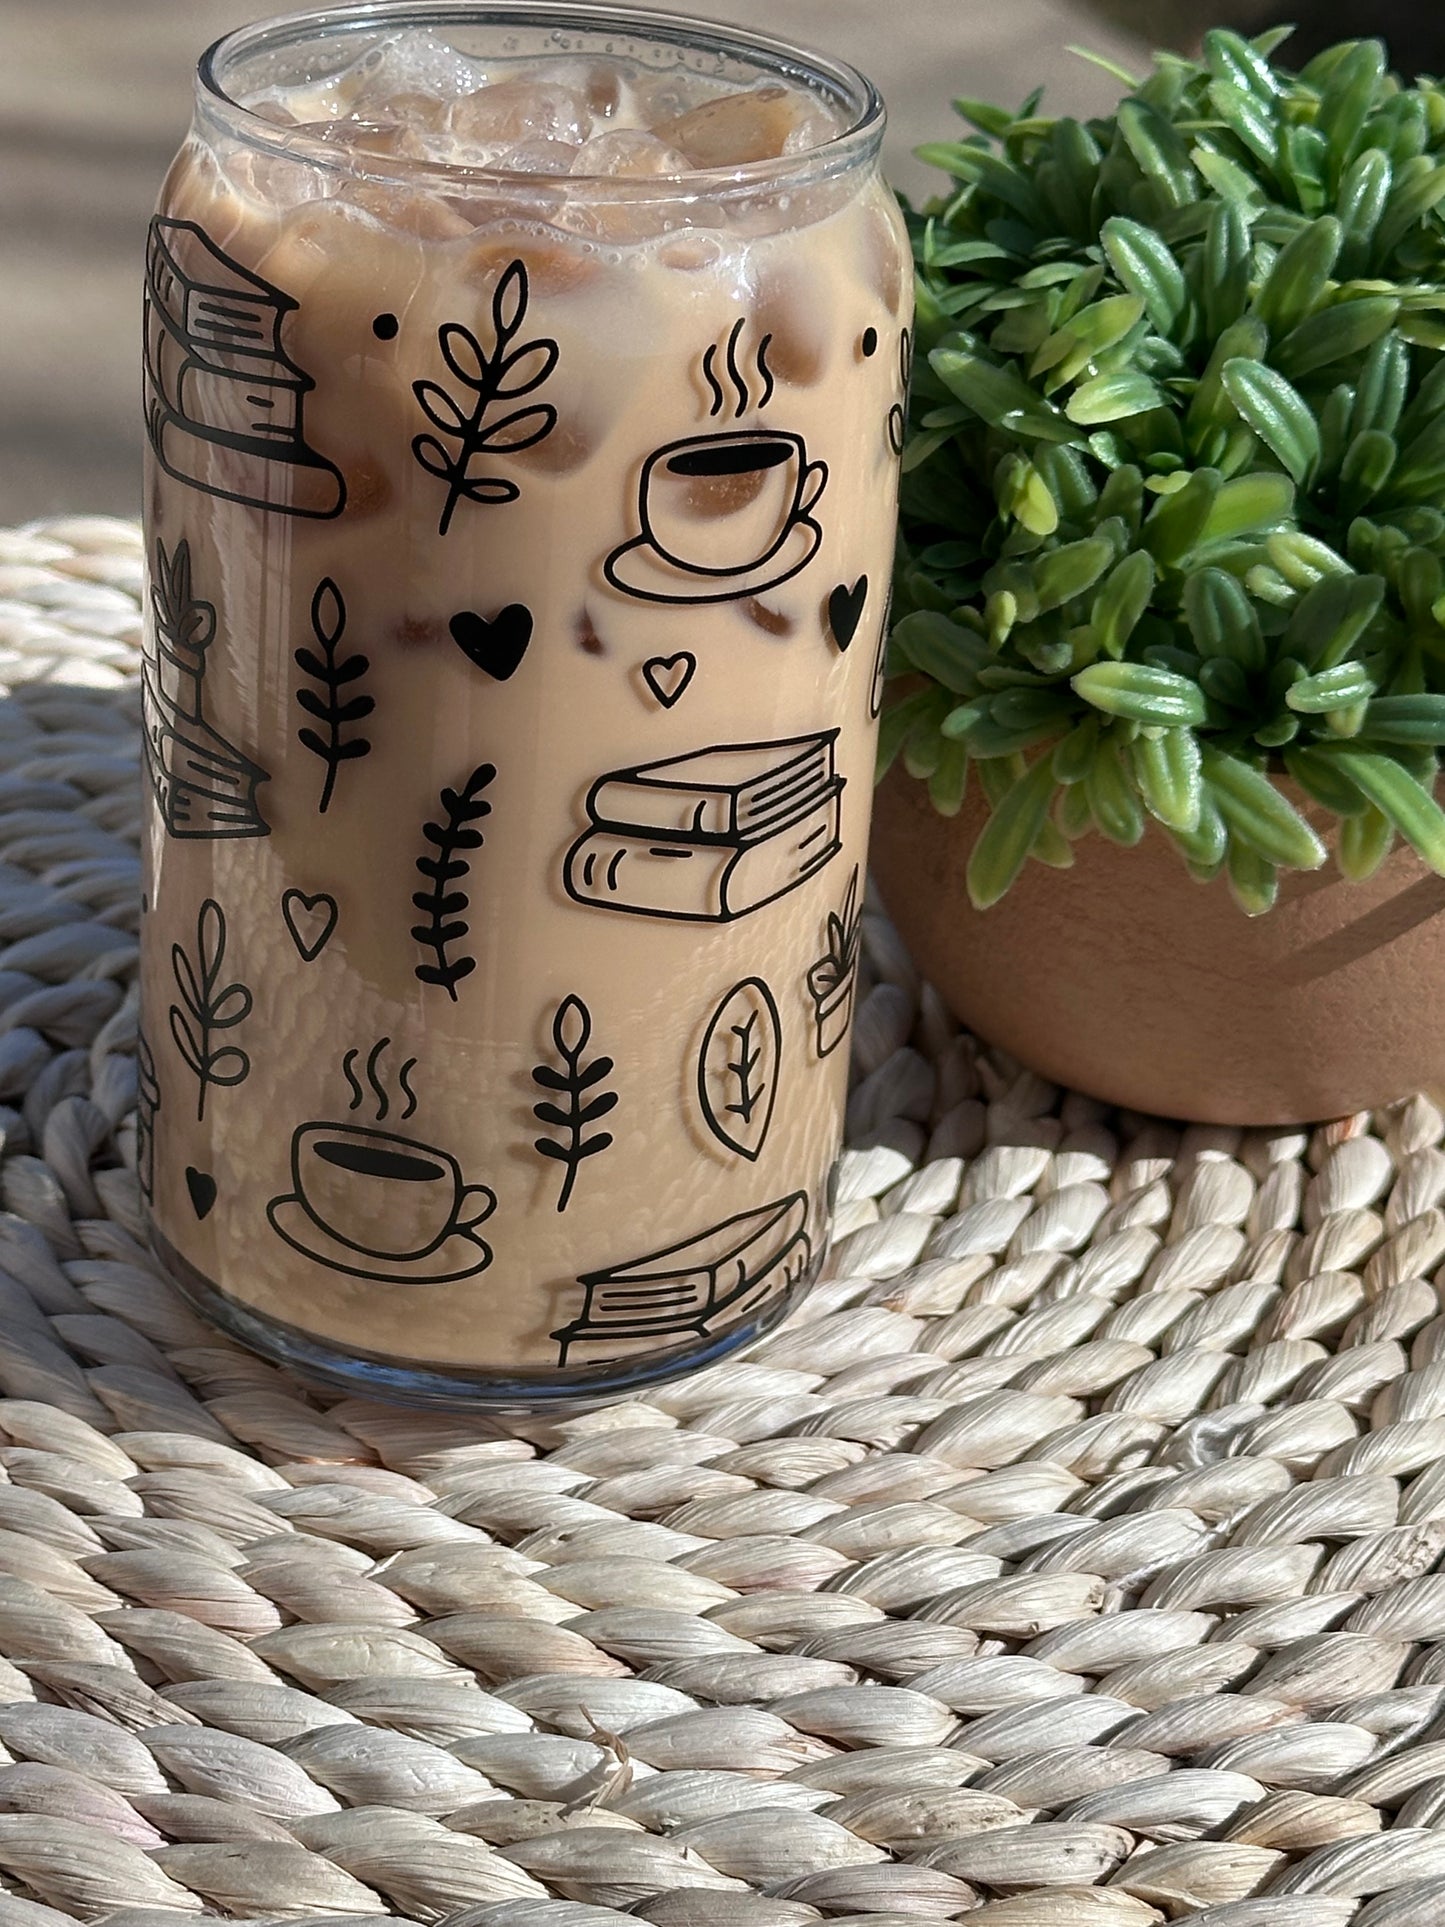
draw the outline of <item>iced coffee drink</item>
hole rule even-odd
[[[343,1383],[415,1397],[533,1400],[614,1393],[719,1356],[782,1317],[823,1263],[852,1014],[910,316],[905,237],[877,164],[882,108],[851,70],[690,21],[560,6],[434,7],[274,20],[225,40],[203,61],[196,119],[151,223],[144,287],[150,626],[143,689],[148,804],[137,1169],[157,1250],[191,1297],[247,1342]]]

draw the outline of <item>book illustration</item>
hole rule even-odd
[[[545,1095],[533,1108],[534,1117],[557,1133],[556,1137],[540,1136],[533,1141],[537,1153],[561,1165],[564,1173],[556,1207],[559,1214],[567,1209],[582,1163],[608,1149],[614,1143],[610,1132],[590,1128],[616,1108],[617,1096],[603,1086],[615,1068],[611,1056],[585,1057],[592,1035],[592,1016],[583,1000],[571,994],[556,1008],[551,1027],[552,1042],[561,1067],[541,1063],[532,1069],[532,1080]]]
[[[508,681],[520,665],[531,642],[534,626],[532,612],[523,604],[513,604],[505,607],[490,620],[471,610],[458,612],[449,619],[449,631],[454,641],[473,664],[497,681]]]
[[[423,470],[448,484],[437,532],[445,537],[461,500],[502,505],[519,498],[520,486],[502,474],[474,472],[477,462],[530,449],[550,435],[558,422],[558,411],[548,402],[509,407],[538,391],[554,373],[560,355],[557,341],[542,336],[516,345],[527,315],[531,295],[526,264],[519,257],[501,274],[491,302],[493,345],[489,353],[466,325],[451,322],[438,328],[438,344],[443,361],[458,385],[457,395],[430,379],[413,381],[412,388],[421,410],[437,433],[419,433],[411,444],[414,457]]]
[[[137,1070],[135,1149],[137,1185],[147,1204],[154,1202],[155,1150],[155,1122],[161,1103],[161,1092],[153,1053],[144,1033],[141,1029],[137,1034],[136,1054]]]
[[[697,658],[689,651],[681,651],[671,656],[654,658],[642,664],[643,681],[654,699],[664,709],[671,709],[680,699],[691,683],[697,668]]]
[[[475,1275],[491,1264],[492,1252],[477,1230],[494,1212],[497,1198],[488,1186],[467,1183],[453,1155],[402,1132],[380,1129],[396,1101],[381,1074],[381,1061],[392,1041],[384,1036],[366,1058],[365,1075],[375,1106],[375,1123],[354,1121],[368,1099],[355,1070],[360,1051],[348,1050],[341,1069],[351,1094],[347,1120],[303,1123],[293,1131],[290,1150],[291,1192],[271,1199],[266,1214],[273,1229],[290,1247],[329,1270],[372,1281],[415,1285],[453,1282]],[[409,1057],[396,1072],[396,1084],[408,1100],[399,1121],[407,1121],[416,1109],[416,1097],[407,1079],[417,1060]]]
[[[196,223],[158,217],[150,222],[144,292],[144,407],[148,439],[162,469],[173,478],[214,496],[283,514],[328,519],[340,514],[347,497],[341,469],[306,443],[303,400],[316,384],[288,355],[282,341],[283,322],[299,302],[230,257]]]
[[[414,973],[420,982],[445,988],[452,1001],[457,1002],[457,985],[476,968],[474,957],[453,954],[455,946],[467,937],[470,926],[463,916],[469,907],[469,896],[457,886],[470,872],[470,855],[484,846],[483,834],[473,826],[491,813],[491,805],[481,795],[497,775],[494,764],[483,764],[474,769],[460,792],[447,787],[440,792],[441,821],[428,821],[422,830],[431,852],[417,859],[415,865],[430,887],[412,894],[412,905],[423,914],[424,922],[411,928],[412,938],[432,955],[415,966]]]
[[[269,827],[258,807],[257,790],[269,774],[216,730],[204,714],[204,682],[207,654],[218,633],[216,606],[195,594],[189,542],[182,538],[170,555],[158,539],[149,589],[156,647],[144,649],[141,670],[143,750],[148,780],[167,834],[179,838],[225,838],[269,835]]]
[[[807,1194],[798,1192],[733,1217],[696,1236],[627,1263],[579,1277],[584,1297],[579,1316],[553,1334],[559,1346],[559,1365],[565,1366],[579,1344],[612,1346],[621,1341],[707,1336],[728,1313],[735,1317],[796,1284],[806,1273],[812,1261]]]
[[[702,356],[701,373],[710,401],[708,412],[712,419],[730,413],[734,419],[742,419],[753,404],[749,383],[738,357],[738,351],[746,326],[746,316],[740,316],[731,329],[722,353],[722,361],[728,384],[726,391],[719,376],[719,346],[711,344]],[[767,406],[775,391],[776,382],[767,360],[767,352],[773,341],[773,333],[765,333],[759,342],[754,359],[760,392],[756,406],[760,410]]]
[[[602,568],[607,581],[621,593],[646,601],[675,605],[706,604],[753,598],[797,575],[815,557],[823,534],[813,514],[828,484],[827,465],[810,460],[803,437],[777,429],[725,429],[668,443],[646,458],[640,477],[637,510],[639,533],[611,552]]]
[[[696,1086],[702,1116],[714,1138],[728,1151],[754,1163],[766,1142],[776,1101],[782,1050],[781,1020],[774,996],[764,980],[751,976],[733,987],[718,1006],[707,1027],[697,1061]]]
[[[855,636],[866,605],[869,588],[869,579],[865,573],[850,587],[846,584],[839,584],[830,594],[827,605],[829,630],[840,653],[846,653]]]
[[[310,895],[292,887],[283,893],[281,907],[283,920],[299,955],[304,963],[314,962],[325,948],[335,930],[339,915],[339,907],[334,897],[324,891]]]
[[[568,851],[563,866],[564,886],[574,901],[650,917],[719,922],[734,920],[786,894],[823,868],[838,853],[842,779],[835,773],[836,730],[770,743],[719,746],[604,775],[594,783],[585,802],[589,826]]]
[[[808,990],[814,1006],[815,1042],[819,1060],[826,1058],[847,1039],[853,1013],[861,939],[862,911],[859,903],[860,873],[855,865],[840,909],[826,916],[824,953],[807,971]]]
[[[357,652],[340,659],[338,650],[347,622],[346,604],[334,580],[325,576],[313,595],[309,617],[318,650],[303,646],[293,653],[298,666],[320,686],[317,690],[300,685],[295,692],[297,704],[320,728],[303,725],[297,732],[300,743],[323,762],[326,772],[318,806],[319,813],[326,814],[333,797],[337,775],[342,763],[364,757],[371,751],[370,739],[358,734],[346,734],[347,727],[368,717],[375,709],[374,697],[353,687],[370,669],[369,657]]]
[[[250,989],[238,982],[221,985],[227,941],[227,926],[223,909],[213,898],[206,898],[198,912],[195,961],[179,943],[172,946],[172,969],[182,1001],[169,1007],[170,1032],[183,1059],[198,1080],[197,1122],[204,1120],[208,1089],[238,1087],[250,1073],[250,1056],[237,1045],[216,1043],[216,1035],[233,1030],[250,1016],[254,1001]]]
[[[187,1165],[184,1174],[187,1189],[197,1221],[204,1221],[214,1206],[218,1195],[217,1181],[211,1173]]]
[[[886,431],[889,446],[895,457],[902,457],[906,440],[907,406],[912,374],[913,340],[911,331],[905,327],[901,332],[899,342],[899,378],[898,397],[889,409]]]

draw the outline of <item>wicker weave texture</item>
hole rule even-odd
[[[0,536],[0,1373],[0,1927],[159,1927],[180,1912],[261,1921],[392,1917],[473,1927],[771,1927],[905,1927],[956,1920],[987,1927],[1434,1927],[1445,1919],[1445,1330],[1435,1275],[1445,1259],[1445,1117],[1428,1099],[1304,1132],[1182,1131],[1061,1093],[959,1033],[871,913],[833,1273],[799,1318],[750,1354],[641,1401],[533,1429],[413,1413],[312,1392],[205,1328],[171,1291],[141,1244],[133,1161],[140,538],[130,525],[72,518]]]

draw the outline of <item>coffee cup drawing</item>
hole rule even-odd
[[[638,484],[639,534],[608,555],[603,572],[613,587],[637,599],[673,604],[710,603],[752,597],[798,575],[817,552],[823,533],[813,514],[827,486],[827,464],[810,460],[802,436],[772,428],[728,431],[692,436],[665,445],[646,458]]]
[[[390,1282],[446,1283],[473,1275],[490,1265],[492,1253],[477,1231],[495,1210],[496,1196],[488,1187],[467,1184],[453,1155],[402,1135],[353,1124],[314,1122],[298,1126],[291,1141],[292,1193],[271,1200],[266,1213],[274,1229],[290,1246],[329,1268],[352,1276]]]

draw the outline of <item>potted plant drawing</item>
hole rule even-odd
[[[1283,30],[1250,40],[1217,30],[1198,61],[1163,55],[1108,118],[1082,123],[960,100],[964,136],[921,151],[950,181],[926,208],[908,209],[920,295],[873,863],[886,902],[916,957],[965,1020],[1047,1076],[1135,1108],[1236,1122],[1300,1121],[1391,1100],[1445,1075],[1445,814],[1435,796],[1445,732],[1445,87],[1393,78],[1380,42],[1346,42],[1291,72]]]

